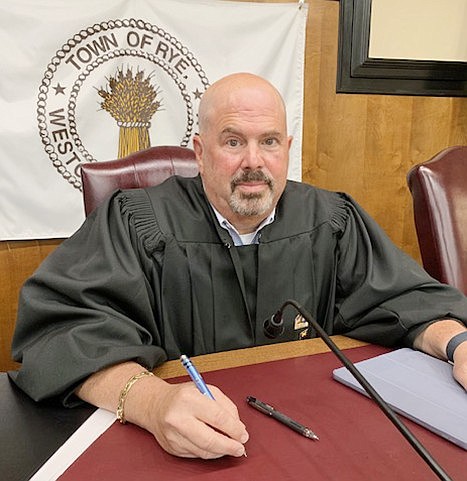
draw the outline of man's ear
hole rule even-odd
[[[204,147],[200,135],[196,133],[192,139],[193,143],[193,149],[195,153],[199,171],[202,173],[203,167],[203,153]]]

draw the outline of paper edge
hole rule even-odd
[[[70,437],[42,466],[30,479],[30,481],[54,481],[65,472],[88,447],[114,423],[116,419],[115,414],[103,409],[97,409]]]

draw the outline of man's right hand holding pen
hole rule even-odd
[[[126,396],[124,407],[125,420],[141,427],[152,433],[164,450],[171,454],[182,457],[212,459],[227,455],[239,457],[245,454],[245,444],[249,437],[244,424],[240,421],[236,405],[216,387],[210,386],[215,401],[200,393],[193,382],[171,384],[153,375],[141,378],[131,386]],[[114,412],[119,403],[119,396],[130,378],[145,370],[136,362],[126,362],[101,371],[88,378],[75,392],[80,398],[97,406]]]
[[[152,423],[154,427],[153,434],[164,449],[168,452],[178,456],[187,457],[198,457],[206,459],[218,458],[227,455],[238,457],[244,455],[245,451],[244,444],[249,438],[244,424],[240,421],[237,408],[233,402],[216,387],[209,386],[216,400],[210,399],[199,392],[192,382],[180,384],[169,384],[161,385],[153,404]]]

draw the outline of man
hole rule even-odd
[[[59,395],[68,406],[79,399],[118,413],[119,417],[149,430],[165,450],[178,456],[210,458],[243,455],[248,434],[232,402],[213,386],[214,401],[200,394],[192,383],[171,385],[145,371],[168,358],[238,348],[270,342],[263,332],[263,322],[288,297],[303,303],[330,334],[340,333],[387,345],[407,344],[446,360],[446,346],[453,337],[454,377],[467,388],[467,342],[461,342],[467,318],[467,299],[456,290],[435,282],[410,259],[399,251],[360,207],[347,196],[286,180],[291,139],[287,134],[285,107],[277,90],[265,80],[251,74],[234,74],[217,81],[204,93],[199,112],[199,134],[193,140],[201,176],[194,179],[172,178],[159,187],[117,193],[90,217],[73,237],[63,243],[43,264],[22,289],[18,323],[13,344],[15,358],[24,363],[14,380],[36,400]],[[292,313],[288,313],[283,341],[311,335],[307,330],[295,330]]]

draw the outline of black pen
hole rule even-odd
[[[278,411],[273,407],[261,401],[256,398],[248,395],[246,400],[248,404],[256,409],[261,412],[277,420],[300,434],[310,439],[319,440],[318,436],[309,428],[295,421],[284,414]]]

